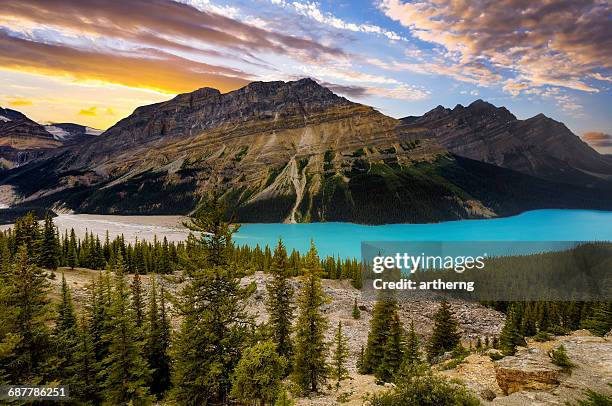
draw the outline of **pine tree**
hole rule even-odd
[[[76,236],[74,230],[75,229],[71,229],[70,238],[69,237],[67,256],[67,264],[72,270],[77,264],[77,255],[78,257],[77,249],[77,245]]]
[[[66,382],[70,389],[70,396],[78,400],[79,404],[90,405],[100,404],[100,396],[97,378],[98,369],[96,363],[94,343],[89,324],[86,318],[82,317],[77,329],[77,334],[72,363],[68,368],[69,377]]]
[[[404,365],[401,367],[407,366],[411,366],[414,364],[419,364],[421,361],[420,346],[418,337],[414,328],[414,323],[415,322],[411,321],[410,329],[407,336],[405,348],[403,361]]]
[[[43,230],[39,244],[38,259],[38,263],[41,267],[52,270],[57,269],[59,262],[56,239],[55,229],[51,215],[48,212],[45,217]]]
[[[516,346],[520,345],[525,346],[526,344],[523,336],[520,331],[519,322],[518,318],[516,314],[517,310],[515,308],[511,307],[508,312],[504,326],[502,329],[499,340],[499,345],[504,355],[513,355],[516,351]]]
[[[125,266],[120,256],[113,268],[115,275],[115,281],[109,320],[109,336],[105,338],[109,341],[108,353],[102,363],[104,367],[99,375],[103,380],[103,393],[104,403],[111,405],[124,404],[144,405],[152,403],[152,397],[149,393],[148,384],[151,372],[143,355],[143,348],[144,344],[140,337],[140,332],[135,322],[135,315],[130,303],[129,290],[125,281]]]
[[[144,304],[142,288],[142,284],[141,280],[140,275],[137,270],[134,274],[133,279],[131,286],[131,290],[132,306],[134,311],[136,327],[140,328],[143,326],[144,316]]]
[[[393,322],[397,314],[398,308],[397,301],[387,297],[383,297],[378,300],[373,309],[367,343],[364,355],[364,360],[362,369],[362,373],[367,374],[376,373],[383,360],[385,349],[389,336],[389,327]]]
[[[293,354],[293,346],[291,341],[292,323],[294,316],[294,306],[292,302],[294,294],[294,291],[289,280],[289,266],[287,260],[287,252],[281,240],[275,249],[271,267],[272,279],[267,285],[268,298],[266,305],[269,315],[269,323],[273,340],[277,347],[277,352],[288,360],[290,360]]]
[[[174,368],[172,398],[176,403],[188,405],[198,405],[224,402],[228,397],[231,385],[231,374],[239,360],[254,322],[245,309],[247,300],[254,290],[254,286],[241,287],[240,282],[241,274],[235,265],[230,263],[231,245],[231,238],[236,229],[224,220],[225,208],[217,198],[213,198],[196,211],[187,226],[192,230],[187,241],[186,257],[182,261],[182,265],[192,277],[189,283],[184,287],[176,301],[175,306],[182,318],[182,323],[174,344]]]
[[[70,377],[70,369],[73,364],[74,349],[77,344],[78,337],[77,330],[77,325],[75,312],[70,291],[63,273],[62,274],[61,301],[58,307],[58,315],[54,335],[57,351],[57,355],[59,359],[57,369],[59,379],[63,381]]]
[[[364,358],[365,350],[363,346],[361,346],[358,356],[356,364],[357,371],[361,374],[365,374],[366,373],[364,370]]]
[[[360,319],[361,315],[360,309],[359,308],[357,304],[357,299],[354,299],[354,302],[352,311],[352,315],[353,319]]]
[[[151,382],[150,384],[151,392],[159,398],[170,387],[170,370],[169,345],[170,327],[166,315],[165,302],[162,291],[160,303],[158,303],[156,275],[153,275],[151,279],[151,288],[149,300],[149,307],[147,317],[148,322],[147,329],[147,344],[145,348],[148,362],[152,372]]]
[[[276,346],[271,340],[266,340],[246,349],[236,367],[232,386],[231,395],[238,400],[243,402],[258,401],[262,406],[267,403],[271,404],[276,399],[282,388],[281,380],[286,369],[286,359],[278,354],[276,350]]]
[[[590,316],[585,319],[582,323],[582,327],[588,329],[593,334],[599,336],[603,336],[612,330],[612,302],[602,302],[595,305]]]
[[[427,348],[427,357],[430,362],[436,357],[454,349],[460,341],[460,335],[458,331],[458,324],[452,311],[450,305],[446,300],[442,300],[439,308],[433,318],[434,320],[434,324],[433,333]]]
[[[378,380],[384,382],[392,382],[395,375],[398,371],[401,365],[403,357],[403,353],[402,326],[398,314],[395,312],[387,329],[389,329],[385,345],[383,349],[384,353],[381,363],[377,369],[375,375]]]
[[[294,364],[294,381],[302,390],[316,392],[321,384],[327,380],[328,368],[326,361],[327,347],[325,341],[325,331],[327,327],[327,320],[321,313],[320,307],[327,301],[321,286],[319,260],[313,241],[305,259],[305,275],[298,299],[299,314],[296,329],[296,340]]]
[[[2,328],[6,333],[0,338],[3,348],[1,352],[2,364],[6,380],[13,383],[38,383],[45,380],[49,369],[45,368],[51,354],[50,333],[47,326],[52,318],[48,294],[50,288],[44,272],[33,264],[29,257],[27,246],[23,245],[18,250],[16,257],[5,280],[6,285],[2,291],[3,312],[2,316],[3,322]]]
[[[336,383],[336,388],[339,388],[341,382],[350,376],[346,367],[346,363],[349,356],[348,340],[342,332],[342,324],[339,320],[335,336],[334,337],[334,348],[332,358],[331,371],[331,377]]]

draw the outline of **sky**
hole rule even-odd
[[[171,99],[174,95],[207,86],[227,92],[241,87],[252,81],[293,80],[308,76],[351,100],[370,105],[393,117],[420,115],[440,104],[449,108],[481,99],[506,107],[521,120],[542,113],[563,123],[601,152],[612,153],[612,3],[607,0],[470,0],[360,0],[354,1],[254,0],[250,1],[196,0],[0,0],[0,106],[19,110],[38,122],[75,122],[104,130],[132,112],[138,106]]]

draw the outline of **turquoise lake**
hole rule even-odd
[[[234,238],[236,243],[254,246],[258,244],[263,247],[267,244],[272,247],[277,244],[277,239],[281,237],[289,252],[293,249],[303,252],[308,251],[310,238],[314,240],[320,256],[361,257],[361,241],[612,241],[612,212],[577,210],[537,210],[523,213],[517,216],[485,220],[466,220],[427,224],[394,224],[370,226],[348,223],[270,224],[243,224]]]

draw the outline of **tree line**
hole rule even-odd
[[[185,256],[187,252],[199,249],[198,241],[189,239],[184,242],[169,242],[165,236],[161,241],[155,236],[152,242],[144,240],[126,243],[124,236],[120,235],[110,239],[108,231],[102,240],[91,232],[87,230],[81,240],[72,229],[61,234],[54,224],[51,215],[47,214],[41,222],[32,211],[17,219],[14,227],[0,233],[0,258],[5,257],[12,260],[20,246],[25,246],[29,257],[36,265],[53,271],[59,267],[79,267],[97,270],[103,270],[114,263],[120,255],[123,259],[126,274],[140,273],[141,275],[150,273],[169,274],[177,270],[181,265],[179,258]],[[231,244],[228,248],[228,255],[232,262],[249,273],[259,271],[267,273],[271,271],[273,252],[267,244],[262,248],[258,245],[254,247]],[[348,279],[356,289],[361,287],[362,263],[356,259],[329,256],[323,259],[317,259],[318,265],[322,268],[321,277],[328,279]],[[306,257],[294,248],[289,255],[285,250],[286,262],[291,276],[302,276],[306,261]]]

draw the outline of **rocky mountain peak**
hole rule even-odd
[[[309,117],[338,106],[357,105],[341,97],[309,78],[305,78],[295,81],[253,82],[239,89],[226,93],[222,93],[216,89],[205,87],[189,93],[181,94],[169,101],[141,107],[135,110],[133,114],[117,123],[107,131],[107,135],[115,136],[122,134],[132,140],[164,136],[189,136],[226,125],[240,125],[249,121],[264,122],[268,120],[281,122],[288,119],[299,119],[303,121]]]

